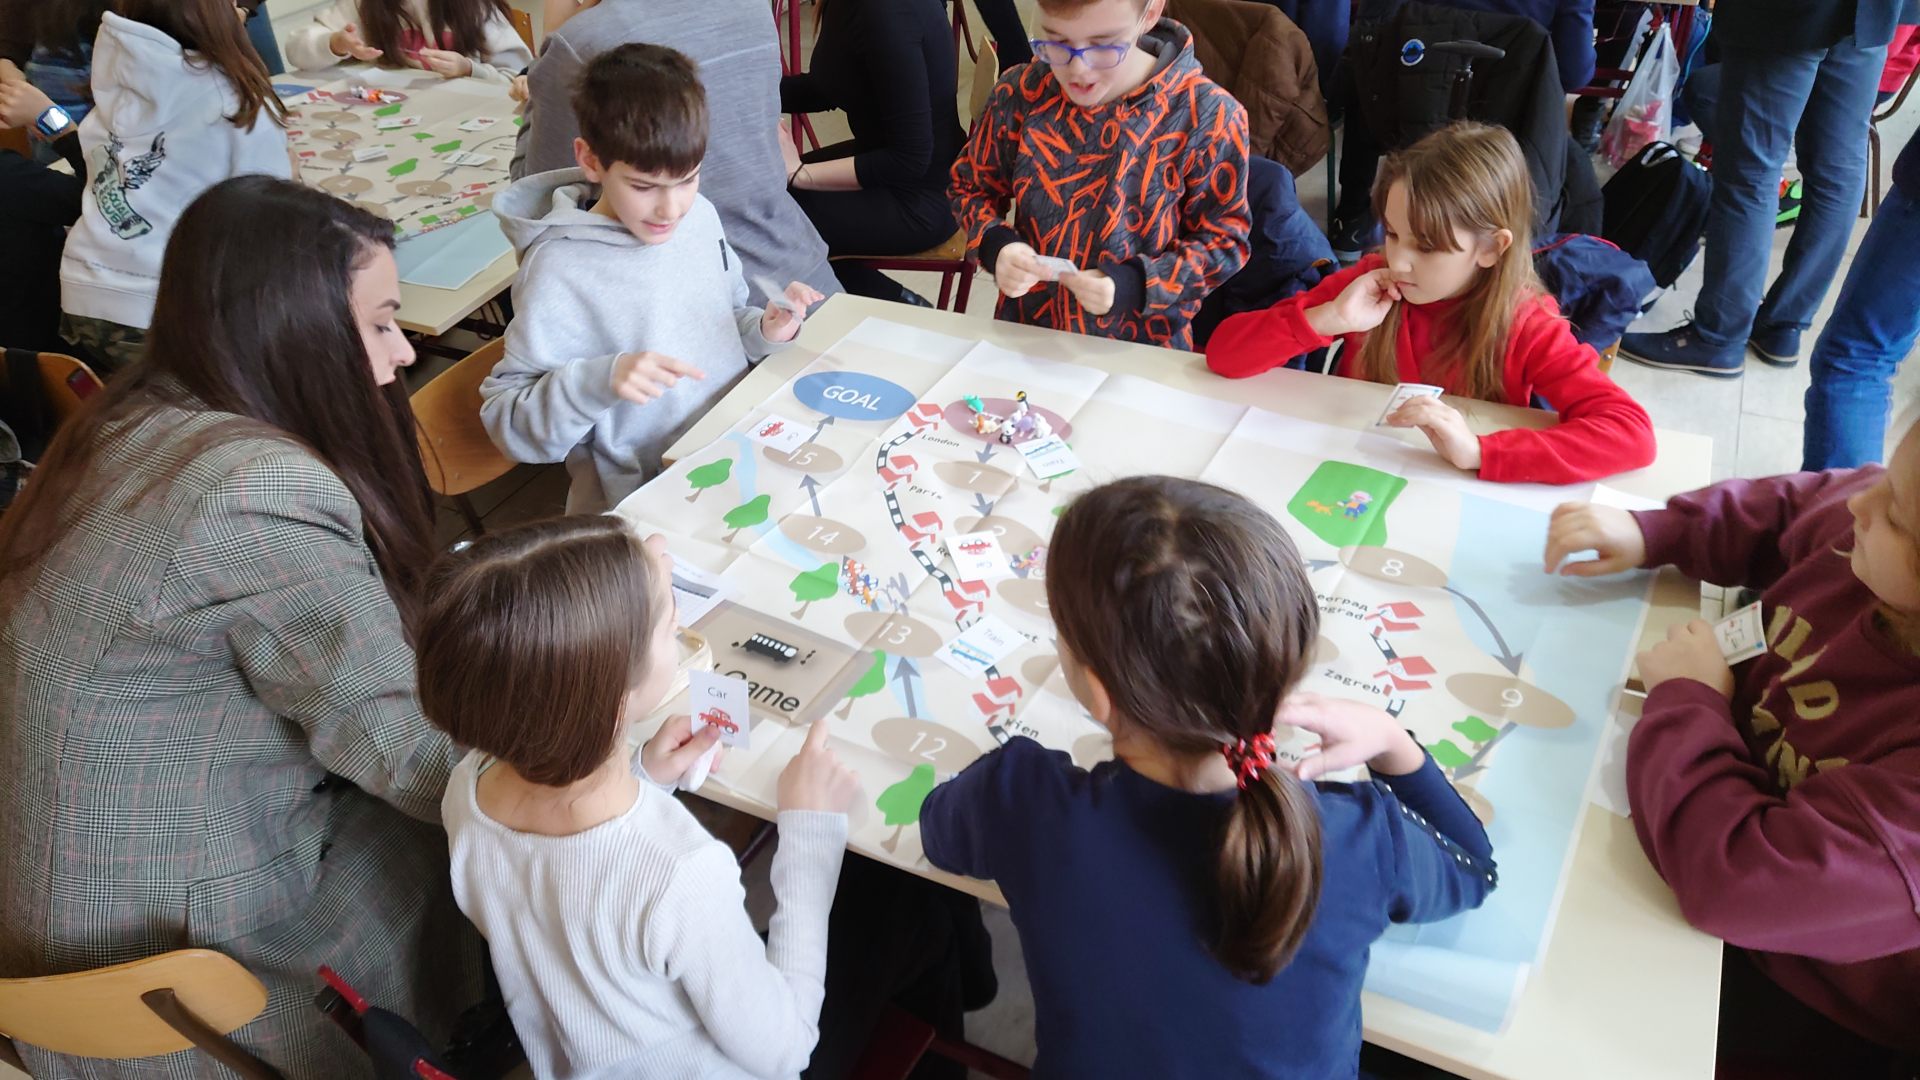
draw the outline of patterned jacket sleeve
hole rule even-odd
[[[950,197],[956,221],[966,234],[969,250],[976,252],[982,269],[991,274],[999,248],[1020,238],[1004,221],[1011,202],[1015,155],[1019,147],[1021,110],[1018,100],[1022,92],[1018,82],[1023,68],[1016,68],[995,85],[960,156],[955,160],[951,173]]]
[[[1201,298],[1235,274],[1249,257],[1251,223],[1247,197],[1248,126],[1245,108],[1216,87],[1198,103],[1194,131],[1178,153],[1181,190],[1159,190],[1154,199],[1177,199],[1177,235],[1170,238],[1148,236],[1144,246],[1161,254],[1136,256],[1121,264],[1102,266],[1116,282],[1114,309],[1151,316]],[[1143,150],[1142,168],[1157,170],[1154,148]],[[1144,219],[1150,222],[1163,220],[1156,207],[1142,207]]]
[[[221,625],[235,664],[262,705],[303,730],[317,764],[413,817],[435,823],[455,752],[447,737],[429,725],[418,706],[412,650],[404,638],[399,616],[363,537],[360,507],[339,479],[306,451],[279,445],[238,466],[207,490],[190,521],[172,572],[190,578],[199,607],[188,617]]]

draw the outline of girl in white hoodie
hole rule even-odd
[[[351,59],[385,66],[422,68],[450,79],[469,76],[504,84],[532,64],[532,52],[513,27],[505,0],[338,0],[307,26],[294,32],[286,43],[286,58],[296,69],[317,71]]]
[[[103,15],[92,55],[91,84],[95,105],[78,127],[86,168],[82,213],[67,239],[61,265],[63,336],[90,350],[110,370],[137,358],[153,308],[163,254],[174,225],[187,206],[217,182],[242,174],[292,175],[284,125],[286,113],[229,0],[118,0],[115,10]]]

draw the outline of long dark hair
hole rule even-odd
[[[1224,745],[1271,732],[1277,705],[1302,675],[1319,628],[1319,606],[1296,547],[1274,518],[1237,494],[1206,483],[1164,476],[1143,476],[1108,483],[1077,498],[1058,521],[1049,546],[1046,594],[1061,643],[1104,684],[1121,722],[1139,728],[1172,753],[1187,755],[1218,753]],[[1319,897],[1322,874],[1320,825],[1316,809],[1298,782],[1283,770],[1270,768],[1237,795],[1219,838],[1216,956],[1240,979],[1265,984],[1290,959],[1304,936]]]
[[[77,53],[81,45],[91,45],[97,33],[102,13],[113,8],[113,0],[39,0],[26,25],[33,45],[45,48],[54,53]]]
[[[393,66],[406,66],[406,57],[402,47],[403,36],[408,29],[420,34],[430,46],[469,56],[480,54],[484,49],[486,25],[495,14],[506,16],[509,10],[505,0],[427,0],[426,9],[429,27],[421,27],[405,0],[359,0],[361,39],[383,52],[382,63]]]
[[[121,17],[148,25],[169,35],[188,52],[200,54],[188,62],[201,67],[211,66],[225,76],[240,99],[240,106],[229,120],[238,128],[250,131],[263,108],[275,123],[285,127],[286,110],[272,86],[265,64],[251,43],[229,0],[115,0],[115,10]]]
[[[637,536],[619,516],[575,515],[537,521],[483,536],[463,551],[443,556],[433,569],[416,658],[420,702],[427,717],[459,745],[479,750],[510,764],[525,780],[562,787],[587,777],[608,760],[620,735],[624,695],[647,677],[655,625],[672,610],[658,601],[665,592]]]
[[[238,419],[210,427],[187,451],[189,457],[221,442],[265,433],[290,439],[308,448],[337,474],[361,508],[367,542],[409,631],[417,614],[421,582],[432,555],[432,506],[404,385],[377,386],[351,305],[351,278],[376,249],[393,246],[391,224],[310,187],[260,174],[226,180],[208,189],[182,214],[168,243],[144,356],[62,425],[21,498],[0,519],[0,609],[27,591],[18,578],[34,569],[71,528],[80,509],[102,500],[113,479],[97,462],[107,442],[163,408],[182,407],[235,414]],[[135,495],[135,503],[156,496],[150,491]]]

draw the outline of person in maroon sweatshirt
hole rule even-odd
[[[1920,679],[1920,429],[1902,439],[1890,465],[1730,481],[1672,499],[1665,510],[1636,513],[1595,505],[1567,504],[1553,514],[1546,552],[1547,570],[1585,577],[1640,566],[1671,565],[1714,584],[1760,588],[1768,651],[1729,670],[1710,626],[1700,619],[1679,627],[1637,661],[1649,697],[1628,745],[1627,780],[1632,819],[1641,844],[1692,924],[1745,951],[1730,955],[1722,1016],[1722,1055],[1742,1053],[1764,1037],[1776,1059],[1801,1050],[1817,1059],[1822,1076],[1888,1075],[1853,1070],[1846,1032],[1908,1055],[1920,1055]],[[1790,1008],[1784,1018],[1761,1015],[1766,995],[1735,988],[1753,968],[1832,1023]],[[1559,566],[1570,553],[1590,549],[1600,558]],[[1729,1023],[1751,1033],[1729,1040]]]
[[[1192,347],[1191,322],[1206,294],[1232,276],[1248,258],[1250,223],[1247,200],[1248,129],[1244,107],[1200,71],[1188,29],[1160,16],[1166,0],[1041,0],[1034,62],[1011,70],[996,84],[953,171],[950,192],[956,217],[1001,294],[995,313],[1004,320],[1185,350]],[[1016,211],[1014,227],[1003,220],[1010,207]]]
[[[1527,244],[1532,222],[1531,185],[1518,144],[1507,130],[1463,121],[1434,132],[1381,164],[1374,192],[1376,211],[1387,227],[1384,250],[1263,311],[1247,312],[1224,319],[1208,341],[1204,352],[1210,369],[1233,379],[1257,375],[1343,338],[1337,374],[1384,383],[1425,383],[1465,397],[1525,406],[1539,399],[1560,413],[1560,423],[1546,430],[1516,429],[1477,437],[1459,412],[1436,397],[1415,397],[1386,419],[1392,426],[1419,427],[1447,461],[1493,482],[1569,483],[1589,480],[1648,465],[1656,451],[1648,413],[1598,367],[1596,352],[1576,340],[1553,300],[1535,278]]]

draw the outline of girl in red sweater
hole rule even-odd
[[[1208,366],[1228,378],[1251,377],[1342,338],[1338,374],[1388,384],[1407,382],[1437,384],[1453,395],[1525,406],[1538,397],[1560,413],[1560,424],[1544,430],[1515,429],[1476,437],[1459,412],[1436,397],[1414,398],[1387,418],[1391,426],[1420,428],[1448,462],[1496,482],[1574,483],[1642,467],[1654,460],[1655,439],[1646,411],[1598,368],[1595,351],[1579,343],[1535,277],[1525,239],[1531,236],[1532,192],[1524,160],[1515,139],[1502,128],[1462,122],[1439,130],[1382,162],[1373,191],[1375,213],[1386,225],[1384,250],[1267,310],[1236,315],[1222,322],[1205,347]]]

